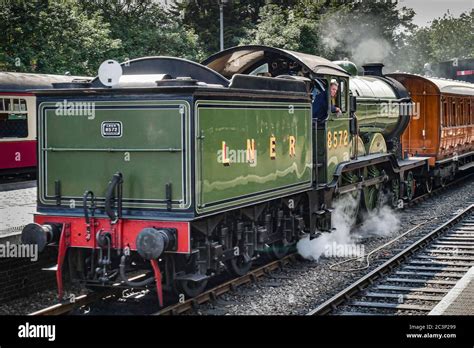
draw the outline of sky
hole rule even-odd
[[[398,0],[398,5],[401,9],[403,6],[415,9],[416,15],[414,18],[414,23],[419,26],[427,26],[434,19],[443,16],[448,9],[453,16],[458,17],[461,13],[469,10],[474,7],[474,0]]]

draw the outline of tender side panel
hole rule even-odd
[[[299,104],[276,102],[269,103],[249,102],[199,101],[196,104],[196,199],[198,212],[206,212],[243,204],[248,204],[259,200],[281,196],[304,190],[312,186],[312,149],[311,112],[310,104]]]
[[[47,102],[40,105],[40,120],[41,134],[39,147],[40,165],[39,198],[43,204],[56,204],[57,193],[55,182],[59,181],[61,201],[64,206],[81,206],[82,196],[86,190],[92,190],[99,201],[104,198],[107,186],[114,173],[119,172],[123,174],[123,207],[156,208],[167,208],[166,185],[171,184],[172,209],[183,209],[189,207],[191,203],[189,188],[189,156],[187,156],[189,145],[189,104],[185,101],[132,101],[126,102],[110,101],[92,102],[73,100],[56,102]]]

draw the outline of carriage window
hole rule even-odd
[[[0,138],[24,138],[28,136],[28,128],[27,105],[25,99],[11,98],[0,98]]]
[[[457,125],[456,112],[456,106],[455,102],[452,103],[451,120],[451,126],[455,126]]]
[[[27,107],[26,100],[22,99],[20,101],[20,109],[21,111],[25,111],[25,112],[27,111]]]
[[[448,126],[448,121],[447,106],[447,102],[443,102],[442,109],[442,126],[444,127]]]
[[[469,101],[467,105],[468,119],[471,125],[474,124],[474,115],[471,108],[472,107],[470,102]]]
[[[6,111],[10,111],[12,110],[12,106],[11,99],[4,99],[4,103],[5,107],[4,110]]]
[[[461,103],[461,107],[462,123],[463,125],[467,125],[469,122],[467,121],[467,117],[464,107],[464,99]]]

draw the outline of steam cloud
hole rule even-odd
[[[297,249],[300,255],[305,258],[311,260],[318,260],[323,256],[328,256],[328,247],[337,246],[355,245],[360,237],[388,236],[398,230],[400,226],[400,222],[398,217],[390,207],[384,206],[365,215],[361,226],[352,231],[355,222],[355,218],[353,212],[357,205],[359,198],[355,198],[350,195],[347,195],[334,203],[334,209],[332,219],[333,232],[324,232],[318,237],[311,240],[308,238],[301,239],[297,244]],[[345,257],[360,256],[357,252],[358,248],[345,248],[349,253],[344,255]],[[351,250],[355,251],[351,254]]]
[[[380,30],[375,23],[377,23],[377,19],[366,16],[357,19],[351,18],[351,14],[343,11],[336,11],[338,12],[326,16],[321,23],[322,42],[324,47],[330,51],[334,51],[338,48],[342,47],[351,54],[349,59],[359,66],[366,63],[375,62],[383,62],[392,52],[391,44],[384,38]],[[350,23],[350,29],[344,31],[344,28],[348,28],[346,23]]]

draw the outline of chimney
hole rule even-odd
[[[380,63],[370,63],[363,65],[364,73],[364,75],[379,76],[383,76],[382,69],[383,71],[384,64]]]

